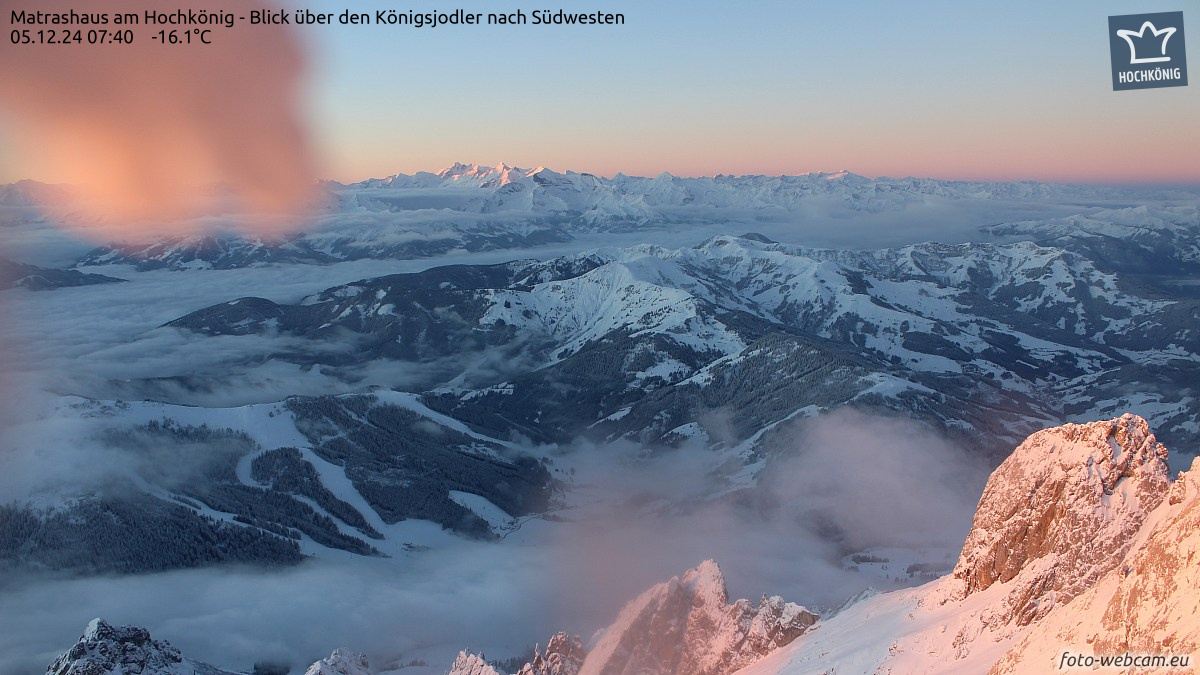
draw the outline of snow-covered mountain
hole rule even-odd
[[[1013,673],[1049,652],[1033,628],[1121,645],[1120,619],[1164,627],[1182,620],[1190,540],[1150,528],[1189,527],[1187,511],[1163,512],[1162,500],[1190,500],[1184,480],[1168,486],[1165,458],[1139,414],[1168,446],[1188,453],[1200,447],[1200,221],[1194,191],[877,178],[839,172],[797,176],[635,177],[458,165],[439,172],[325,186],[329,199],[284,237],[253,236],[255,215],[218,213],[178,228],[206,234],[115,242],[81,257],[81,241],[54,229],[73,214],[70,191],[26,182],[0,188],[0,228],[7,254],[40,266],[0,263],[0,284],[57,289],[52,294],[4,290],[0,343],[25,350],[6,353],[6,381],[38,383],[11,407],[19,430],[0,439],[0,476],[19,498],[0,500],[0,580],[69,576],[85,585],[111,573],[129,580],[238,577],[246,566],[273,567],[272,579],[313,570],[372,570],[351,585],[432,567],[467,550],[471,570],[556,567],[545,553],[593,525],[644,519],[664,541],[687,540],[698,527],[686,514],[716,512],[725,535],[787,520],[797,537],[771,551],[788,564],[797,556],[853,586],[831,604],[873,581],[886,558],[821,500],[821,463],[865,446],[860,464],[894,478],[883,457],[900,447],[903,463],[923,467],[924,446],[961,446],[990,469],[1026,440],[990,483],[956,572],[922,590],[880,594],[821,619],[789,644],[779,632],[785,605],[705,601],[717,584],[706,565],[653,589],[619,625],[586,644],[560,635],[532,654],[525,639],[407,635],[426,616],[404,618],[407,642],[384,655],[383,663],[448,662],[460,647],[483,644],[510,657],[497,662],[464,652],[461,671],[572,675],[588,660],[600,670],[729,668],[794,662],[793,673],[835,657],[840,669],[935,668],[921,653],[970,670],[1010,652]],[[883,582],[893,589],[952,569],[953,551],[894,556]],[[541,607],[536,634],[591,629],[601,618],[558,617]],[[337,592],[342,612],[379,617],[383,594]],[[1062,609],[1104,606],[1113,618],[1091,634]],[[957,473],[958,451],[929,453],[931,484]],[[660,578],[721,552],[675,549]],[[883,434],[823,433],[828,425],[882,420]],[[276,652],[306,663],[317,654],[292,632]],[[359,673],[367,664],[339,653],[313,667]],[[1138,649],[1167,651],[1150,630],[1126,636]],[[431,611],[488,616],[481,606],[450,602]],[[496,580],[466,572],[439,592]],[[1164,561],[1162,578],[1118,572]],[[1031,434],[1054,424],[1112,418],[1116,420]],[[871,488],[850,471],[833,487]],[[519,587],[526,598],[547,591],[539,579]],[[664,638],[647,648],[633,623]],[[360,650],[391,638],[382,625]],[[1148,610],[1135,600],[1149,595],[1165,609]]]
[[[110,242],[80,257],[79,266],[129,264],[141,269],[223,269],[292,263],[327,264],[342,260],[427,258],[458,251],[516,250],[563,242],[591,233],[650,232],[666,227],[737,224],[739,229],[762,229],[755,224],[777,223],[801,230],[817,215],[839,219],[898,212],[931,204],[976,204],[986,213],[1005,212],[1007,205],[1052,204],[1051,214],[1072,214],[1056,227],[1076,217],[1096,223],[1143,223],[1147,232],[1156,231],[1158,215],[1128,208],[1126,204],[1163,200],[1168,204],[1195,199],[1189,192],[1042,183],[953,181],[922,178],[869,178],[845,171],[811,173],[792,176],[724,176],[687,178],[664,174],[654,177],[615,176],[610,178],[570,171],[458,164],[440,171],[397,175],[350,184],[324,183],[328,197],[322,211],[296,222],[287,236],[252,236],[254,215],[220,213],[187,230],[210,233]],[[0,221],[39,219],[35,209],[41,202],[59,209],[65,198],[63,189],[26,182],[0,187]],[[970,239],[1012,238],[1030,223],[1025,207],[1011,208],[1017,224],[975,234]],[[1194,232],[1185,245],[1195,248]]]
[[[1200,434],[1200,402],[1188,384],[1200,371],[1191,355],[1200,352],[1200,304],[1131,286],[1120,272],[1104,272],[1083,255],[1035,244],[921,244],[891,249],[852,251],[791,246],[750,235],[716,237],[692,248],[637,247],[596,251],[542,261],[450,266],[341,284],[287,305],[247,296],[180,316],[152,333],[182,339],[201,354],[221,340],[255,338],[263,351],[244,353],[248,363],[283,362],[349,379],[363,372],[409,369],[410,390],[309,397],[241,408],[192,408],[157,404],[68,400],[59,410],[64,420],[104,420],[103,443],[139,458],[160,446],[221,447],[200,475],[172,483],[141,470],[128,472],[138,498],[115,501],[91,494],[49,514],[3,506],[27,523],[4,557],[39,567],[132,571],[250,560],[290,563],[324,548],[364,555],[398,555],[405,535],[388,533],[406,519],[432,521],[463,536],[488,539],[503,536],[507,522],[551,510],[564,478],[548,456],[583,439],[599,445],[625,441],[656,450],[681,447],[710,458],[726,492],[750,488],[789,446],[792,426],[821,413],[847,407],[912,417],[995,462],[1029,433],[1055,420],[1092,418],[1134,410],[1146,416],[1174,444],[1192,448]],[[106,532],[140,522],[156,533],[172,528],[188,536],[162,539],[157,561],[123,545],[94,550],[80,527]],[[126,514],[115,525],[103,512]]]
[[[586,657],[586,652],[579,636],[571,637],[561,631],[550,638],[544,650],[535,647],[531,659],[513,671],[513,675],[578,675]],[[469,651],[461,651],[451,666],[448,675],[505,675],[500,666],[491,664],[480,654],[476,654]]]
[[[604,630],[591,651],[585,651],[578,638],[571,639],[564,633],[555,634],[544,652],[535,652],[533,661],[516,670],[514,675],[595,675],[658,674],[725,675],[737,671],[801,637],[817,620],[819,615],[777,596],[763,596],[757,606],[742,598],[730,604],[724,578],[717,564],[709,560],[679,576],[651,588],[626,605],[614,622]],[[469,652],[461,652],[450,669],[450,675],[503,675],[496,666]]]
[[[159,241],[114,243],[94,249],[78,259],[77,266],[131,265],[140,271],[157,270],[234,269],[266,265],[293,264],[328,264],[346,260],[430,258],[457,252],[475,253],[496,250],[521,250],[569,240],[571,236],[555,225],[547,224],[499,221],[479,216],[452,218],[453,222],[440,223],[447,214],[419,214],[420,222],[407,224],[408,217],[399,218],[384,212],[336,214],[316,219],[310,233],[275,237],[243,235],[202,235],[171,237]]]
[[[1066,248],[1084,254],[1104,270],[1141,273],[1151,278],[1158,277],[1176,278],[1188,274],[1195,275],[1200,267],[1200,242],[1197,238],[1197,225],[1200,221],[1200,210],[1193,204],[1169,206],[1150,204],[1101,209],[1084,214],[1030,221],[1022,220],[990,226],[984,229],[999,240],[1031,240],[1043,245]]]
[[[559,486],[544,463],[504,441],[488,438],[426,407],[413,395],[382,391],[378,395],[290,399],[286,402],[227,409],[174,406],[148,402],[102,402],[69,398],[54,414],[61,421],[92,420],[91,430],[101,438],[98,453],[110,458],[102,490],[90,485],[53,497],[47,506],[0,504],[0,564],[28,570],[65,569],[86,573],[135,573],[227,563],[296,564],[306,555],[338,553],[401,558],[422,546],[421,527],[406,527],[414,522],[432,523],[469,539],[494,540],[511,529],[517,518],[549,510]]]
[[[570,636],[563,632],[559,632],[549,639],[544,650],[540,650],[536,647],[531,661],[522,666],[516,675],[578,675],[586,657],[586,652],[579,636]]]
[[[367,659],[364,655],[346,653],[335,649],[331,656],[314,663],[305,671],[305,675],[370,675],[370,667]]]
[[[36,291],[49,290],[60,288],[121,282],[125,280],[98,274],[87,274],[71,269],[56,269],[18,263],[0,257],[0,290],[11,288],[23,288]]]
[[[425,403],[495,437],[516,429],[532,438],[555,443],[580,434],[674,443],[697,432],[697,414],[722,406],[735,412],[738,443],[810,406],[826,409],[849,403],[903,410],[953,433],[987,433],[985,447],[999,453],[1044,422],[1068,416],[1086,418],[1108,403],[1109,384],[1169,371],[1185,379],[1196,367],[1185,355],[1200,352],[1200,303],[1145,291],[1073,252],[1031,244],[925,244],[871,251],[813,249],[776,243],[756,235],[715,237],[694,248],[637,247],[493,266],[448,267],[366,280],[328,289],[291,306],[246,297],[194,312],[167,325],[200,335],[300,338],[312,348],[269,352],[254,357],[346,368],[377,360],[440,364],[425,383]],[[1173,394],[1146,412],[1169,438],[1189,441],[1199,429],[1195,398]],[[473,378],[462,363],[498,354],[507,362]],[[753,375],[771,368],[769,380]],[[336,347],[353,341],[353,352]]]
[[[465,651],[460,653],[451,666],[448,675],[503,675],[496,668],[489,664],[482,656]]]
[[[1141,656],[1189,658],[1191,662],[1179,664],[1177,673],[1194,669],[1200,642],[1200,623],[1197,618],[1195,590],[1200,584],[1195,558],[1200,549],[1200,459],[1175,481],[1164,500],[1149,516],[1123,560],[1088,590],[1076,598],[1068,608],[1049,614],[1035,630],[1027,631],[990,671],[996,675],[1024,673],[1036,667],[1062,660],[1061,645],[1073,645],[1072,654],[1116,655],[1129,654]],[[1150,662],[1142,658],[1139,663],[1170,672],[1169,661]]]
[[[974,523],[952,576],[964,582],[963,597],[986,590],[995,584],[1008,584],[1012,590],[1004,601],[1005,611],[987,621],[990,626],[1008,624],[1023,626],[1039,619],[1089,588],[1125,554],[1150,511],[1161,502],[1169,487],[1167,451],[1152,435],[1144,419],[1128,415],[1109,421],[1060,427],[1035,433],[992,474],[975,515]]]
[[[620,675],[626,673],[690,673],[696,675],[724,675],[731,673],[796,640],[817,621],[818,616],[801,606],[765,594],[757,606],[744,598],[729,604],[724,578],[715,562],[706,561],[683,575],[651,588],[626,606],[583,661],[578,675]]]
[[[434,173],[400,174],[344,186],[359,204],[372,199],[396,202],[402,194],[439,195],[462,200],[456,208],[484,213],[515,211],[569,214],[586,224],[645,223],[660,219],[674,220],[691,208],[736,211],[793,210],[807,200],[818,198],[836,200],[855,210],[874,211],[890,210],[929,197],[956,199],[1044,199],[1050,197],[1097,198],[1112,197],[1122,191],[1092,186],[1048,184],[1031,181],[994,183],[913,178],[869,178],[846,171],[808,173],[794,176],[725,176],[686,178],[664,173],[654,177],[637,177],[618,174],[610,179],[571,171],[561,173],[542,167],[523,169],[502,164],[492,167],[461,163]]]

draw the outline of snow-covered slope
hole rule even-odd
[[[506,443],[475,434],[464,425],[424,407],[413,395],[382,391],[378,395],[289,399],[283,403],[223,408],[202,408],[147,402],[105,402],[66,397],[43,423],[77,425],[80,437],[101,439],[88,452],[105,489],[63,482],[58,475],[28,484],[30,505],[0,505],[6,539],[0,562],[28,569],[71,570],[88,573],[133,573],[237,562],[293,565],[304,555],[402,557],[456,534],[491,541],[515,528],[514,518],[547,510],[555,485],[545,466]]]
[[[1167,488],[1166,453],[1140,417],[1125,417],[1083,425],[1067,425],[1033,434],[993,475],[981,500],[973,527],[954,573],[922,587],[867,597],[820,621],[796,643],[740,672],[744,675],[787,675],[816,672],[997,673],[1049,672],[1057,669],[1064,652],[1100,657],[1129,653],[1145,655],[1191,655],[1197,648],[1195,565],[1190,562],[1200,540],[1200,491],[1196,487],[1196,465]]]

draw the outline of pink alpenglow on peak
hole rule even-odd
[[[1000,616],[1024,626],[1084,591],[1116,564],[1132,544],[1132,536],[1142,525],[1148,513],[1161,503],[1169,487],[1167,451],[1155,438],[1144,419],[1128,414],[1119,418],[1085,424],[1069,424],[1035,433],[995,470],[985,488],[953,577],[964,582],[963,595],[979,592],[996,583],[1015,582],[1008,598],[1009,610]]]
[[[447,675],[503,675],[490,665],[479,655],[466,651],[460,651],[450,670]]]
[[[710,675],[726,675],[751,664],[771,652],[792,642],[816,623],[819,615],[776,597],[763,597],[757,607],[744,598],[729,605],[724,577],[716,563],[710,560],[678,577],[653,587],[625,606],[584,662],[579,675],[631,675],[635,673]]]
[[[586,655],[581,639],[577,636],[571,637],[562,631],[551,637],[543,653],[535,649],[532,661],[521,668],[517,675],[578,675]]]

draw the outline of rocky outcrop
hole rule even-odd
[[[467,651],[460,651],[449,672],[448,675],[503,675],[484,660],[481,655],[474,654]]]
[[[982,591],[999,582],[1012,585],[1003,610],[994,614],[988,622],[1027,625],[1087,590],[1121,561],[1148,514],[1165,498],[1169,485],[1166,449],[1157,442],[1144,419],[1127,414],[1119,418],[1085,424],[1070,424],[1038,432],[1029,437],[989,478],[953,576],[963,582],[960,597]]]
[[[584,661],[579,675],[671,675],[682,673],[693,675],[724,675],[744,667],[796,639],[817,621],[818,615],[800,606],[775,597],[762,599],[757,606],[744,599],[729,605],[724,579],[716,563],[707,561],[683,575],[651,588],[625,607]]]
[[[1200,582],[1200,458],[1194,460],[1189,471],[1181,474],[1168,493],[1168,510],[1162,523],[1151,532],[1146,541],[1119,566],[1117,589],[1107,603],[1095,641],[1096,650],[1105,653],[1155,653],[1200,654],[1200,599],[1197,595]]]
[[[233,675],[215,667],[185,659],[178,650],[165,641],[154,640],[147,629],[135,626],[115,627],[98,618],[90,622],[77,643],[48,667],[46,675]]]
[[[330,656],[314,663],[306,670],[305,675],[371,675],[367,658],[363,655],[344,652],[340,649],[334,651]]]
[[[823,620],[819,629],[744,670],[740,675],[805,675],[818,672],[927,673],[990,673],[997,675],[1056,672],[1087,664],[1127,675],[1145,672],[1194,673],[1200,646],[1200,565],[1200,460],[1172,484],[1167,478],[1167,453],[1140,416],[1126,415],[1112,420],[1063,426],[1034,433],[990,477],[955,572],[925,586],[866,597]],[[1105,668],[1100,659],[1126,657]]]
[[[1075,599],[1066,610],[1053,613],[1027,634],[996,663],[991,672],[995,675],[1015,675],[1049,668],[1067,653],[1096,657],[1129,654],[1144,657],[1188,657],[1189,662],[1173,669],[1168,660],[1154,665],[1153,672],[1194,672],[1200,648],[1200,571],[1200,457],[1174,482],[1145,534],[1124,559],[1086,593]],[[1130,672],[1150,672],[1151,668],[1141,667]]]
[[[518,675],[577,675],[580,671],[586,655],[581,639],[577,636],[571,637],[565,633],[559,632],[550,638],[545,650],[540,652],[535,648],[534,655],[532,661],[521,668]]]
[[[578,636],[570,637],[566,633],[560,632],[551,637],[544,651],[536,646],[531,659],[517,671],[517,675],[578,675],[586,653],[581,640]],[[504,675],[504,673],[485,661],[483,655],[465,651],[460,651],[448,675]]]

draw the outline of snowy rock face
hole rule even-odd
[[[1070,424],[1038,432],[1027,439],[990,477],[953,576],[964,582],[963,595],[971,595],[995,584],[1014,581],[1004,609],[990,623],[1026,625],[1082,593],[1121,561],[1146,517],[1165,498],[1169,485],[1166,449],[1157,442],[1144,419],[1127,414],[1119,418],[1080,425]]]
[[[305,675],[371,675],[367,659],[364,655],[346,653],[340,650],[335,650],[330,656],[314,663],[307,670]]]
[[[1200,588],[1200,567],[1195,563],[1200,556],[1200,457],[1187,472],[1180,474],[1146,528],[1144,543],[1139,542],[1118,565],[1085,594],[1074,600],[1068,609],[1051,614],[1013,648],[990,670],[995,674],[1017,674],[1047,669],[1065,650],[1086,655],[1140,654],[1145,655],[1191,655],[1190,666],[1195,667],[1196,654],[1200,652],[1200,600],[1195,589]],[[1170,672],[1194,672],[1186,668]]]
[[[497,670],[485,662],[481,656],[464,651],[460,651],[448,674],[449,675],[501,675]]]
[[[87,627],[77,643],[48,667],[46,675],[194,675],[224,675],[225,671],[185,660],[178,650],[165,641],[154,640],[145,628],[134,626],[113,627],[101,619],[94,619]]]
[[[671,675],[681,673],[696,675],[722,675],[742,668],[796,639],[818,620],[818,616],[804,608],[776,597],[762,599],[757,608],[745,599],[729,605],[724,579],[716,563],[707,561],[683,575],[651,588],[625,607],[583,664],[579,675]]]
[[[544,652],[535,651],[533,660],[527,664],[519,671],[518,675],[576,675],[580,672],[586,653],[579,637],[569,637],[566,633],[560,632],[552,636]]]
[[[1058,672],[1066,656],[1103,658],[1127,654],[1190,658],[1185,667],[1130,667],[1119,672],[1193,672],[1200,645],[1200,565],[1200,459],[1173,483],[1167,482],[1166,453],[1140,417],[1128,415],[1112,420],[1053,428],[1034,434],[992,475],[980,503],[974,525],[954,574],[922,587],[874,595],[847,606],[795,642],[745,669],[739,675],[805,675],[818,672],[887,673],[987,673],[999,675]]]
[[[1182,473],[1168,494],[1169,513],[1162,525],[1150,534],[1147,541],[1118,568],[1121,581],[1106,607],[1101,622],[1101,632],[1095,641],[1097,653],[1167,653],[1196,654],[1200,649],[1200,620],[1197,616],[1200,567],[1196,562],[1200,552],[1200,458],[1196,458],[1188,472]]]
[[[535,649],[532,659],[518,670],[516,675],[578,675],[586,653],[579,636],[571,637],[561,632],[551,637],[544,652]],[[448,675],[505,675],[487,662],[481,656],[467,651],[460,651]]]

